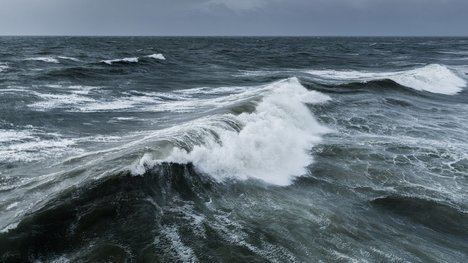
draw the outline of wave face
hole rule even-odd
[[[468,257],[468,89],[467,38],[308,38],[142,37],[0,37],[0,262],[387,262],[465,262]]]
[[[365,82],[375,80],[389,79],[394,81],[399,84],[416,90],[449,95],[453,95],[462,91],[467,84],[466,80],[462,78],[446,66],[437,64],[433,64],[422,67],[404,71],[386,72],[352,71],[322,70],[310,70],[305,72],[324,81],[342,82],[343,83],[356,81],[357,82]]]
[[[199,170],[220,180],[232,178],[241,179],[253,178],[262,180],[268,183],[279,185],[287,185],[291,183],[291,177],[307,174],[305,167],[313,161],[308,152],[314,144],[320,141],[320,135],[329,131],[318,123],[304,103],[323,103],[331,98],[315,91],[308,91],[299,83],[298,79],[294,78],[274,83],[266,87],[270,92],[262,100],[253,113],[244,113],[237,116],[228,116],[230,122],[234,123],[243,128],[239,131],[232,129],[219,128],[212,131],[217,135],[208,138],[204,144],[195,146],[189,152],[184,149],[176,148],[162,161],[174,163],[193,163]],[[146,156],[133,171],[141,174],[142,168],[148,166],[150,162]]]

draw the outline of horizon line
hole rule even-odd
[[[146,35],[143,34],[133,35],[108,34],[69,34],[71,35],[63,34],[9,34],[0,34],[0,37],[285,37],[321,37],[325,38],[330,37],[330,38],[335,37],[351,38],[355,37],[362,38],[368,37],[383,38],[393,37],[414,38],[467,38],[468,35],[155,35],[150,34]]]

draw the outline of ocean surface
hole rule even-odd
[[[127,37],[0,37],[0,262],[467,262],[468,253],[468,38],[263,38]]]

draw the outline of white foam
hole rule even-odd
[[[251,87],[241,86],[230,86],[226,87],[203,87],[187,89],[179,90],[174,91],[174,92],[182,94],[193,95],[206,94],[210,95],[211,94],[229,94],[242,92],[246,91]]]
[[[14,202],[10,204],[6,207],[6,210],[10,210],[18,206],[19,202]]]
[[[127,58],[118,59],[108,60],[102,60],[101,62],[105,63],[109,65],[113,65],[111,64],[121,62],[133,63],[137,63],[139,61],[138,57],[131,57]]]
[[[56,108],[73,107],[77,104],[90,103],[96,101],[94,99],[76,94],[49,94],[34,92],[35,95],[40,97],[43,100],[27,105],[30,107],[34,108],[38,110],[47,110]]]
[[[23,140],[12,141],[7,144],[0,144],[0,162],[30,162],[39,160],[44,159],[50,157],[55,157],[73,152],[73,150],[69,147],[75,145],[75,141],[71,139],[62,138],[48,139],[41,139],[36,136],[31,138],[23,138]]]
[[[449,95],[453,95],[461,91],[467,84],[466,80],[457,75],[457,73],[446,66],[437,64],[431,64],[426,66],[405,71],[385,72],[355,71],[350,70],[346,71],[330,70],[310,70],[305,72],[324,82],[333,82],[344,83],[352,81],[358,81],[365,82],[373,80],[386,79],[390,79],[401,85],[412,88],[416,90],[425,91]]]
[[[95,86],[87,86],[79,85],[65,86],[58,84],[49,84],[44,86],[56,89],[60,89],[64,91],[68,91],[72,93],[82,95],[86,95],[90,93],[92,91],[101,89],[101,87]]]
[[[7,63],[0,62],[0,72],[3,72],[9,69],[10,68]]]
[[[79,62],[80,60],[76,58],[72,57],[62,56],[58,56],[58,58],[66,60],[70,60],[72,61]]]
[[[9,232],[9,231],[14,229],[18,226],[19,222],[15,222],[15,223],[10,224],[5,227],[1,230],[0,229],[0,233],[5,233]]]
[[[193,163],[199,170],[212,176],[220,181],[230,178],[242,179],[255,178],[272,184],[281,185],[289,185],[292,178],[306,173],[305,167],[313,161],[309,153],[312,146],[320,141],[320,135],[330,131],[317,122],[310,111],[304,103],[323,103],[331,98],[316,91],[309,91],[300,84],[297,78],[292,78],[268,85],[268,92],[259,104],[253,113],[244,113],[237,116],[231,115],[224,115],[233,123],[237,123],[243,127],[239,132],[227,125],[204,127],[215,132],[218,136],[206,137],[205,143],[195,146],[191,152],[176,147],[170,155],[162,160],[152,161],[151,156],[145,155],[133,169],[133,174],[140,174],[150,167],[162,161],[180,163]]]
[[[31,132],[22,130],[18,131],[19,130],[11,130],[0,129],[0,143],[10,142],[23,140],[25,139],[29,139],[33,138]]]
[[[100,89],[102,87],[90,86],[75,85],[73,86],[69,86],[68,89],[69,90],[73,93],[75,94],[86,95],[90,93],[91,91]]]
[[[101,101],[97,101],[77,107],[79,111],[86,112],[107,111],[120,110],[133,108],[136,104],[134,100],[128,99],[116,99],[118,100]]]
[[[35,61],[40,61],[50,63],[59,63],[59,62],[56,58],[50,56],[46,57],[38,57],[28,58],[24,60]]]
[[[167,240],[161,240],[161,238],[156,238],[155,243],[157,245],[163,241],[167,241],[162,243],[165,245],[168,244],[171,248],[169,251],[173,252],[175,257],[177,257],[178,261],[185,263],[199,262],[199,261],[192,249],[190,247],[183,243],[180,237],[178,229],[174,226],[166,227],[162,228],[161,233]]]
[[[148,55],[147,57],[160,60],[166,60],[166,59],[163,54],[159,53],[155,53],[157,54]]]

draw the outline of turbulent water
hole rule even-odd
[[[468,253],[468,38],[195,38],[0,37],[0,262],[369,262],[465,262]]]

